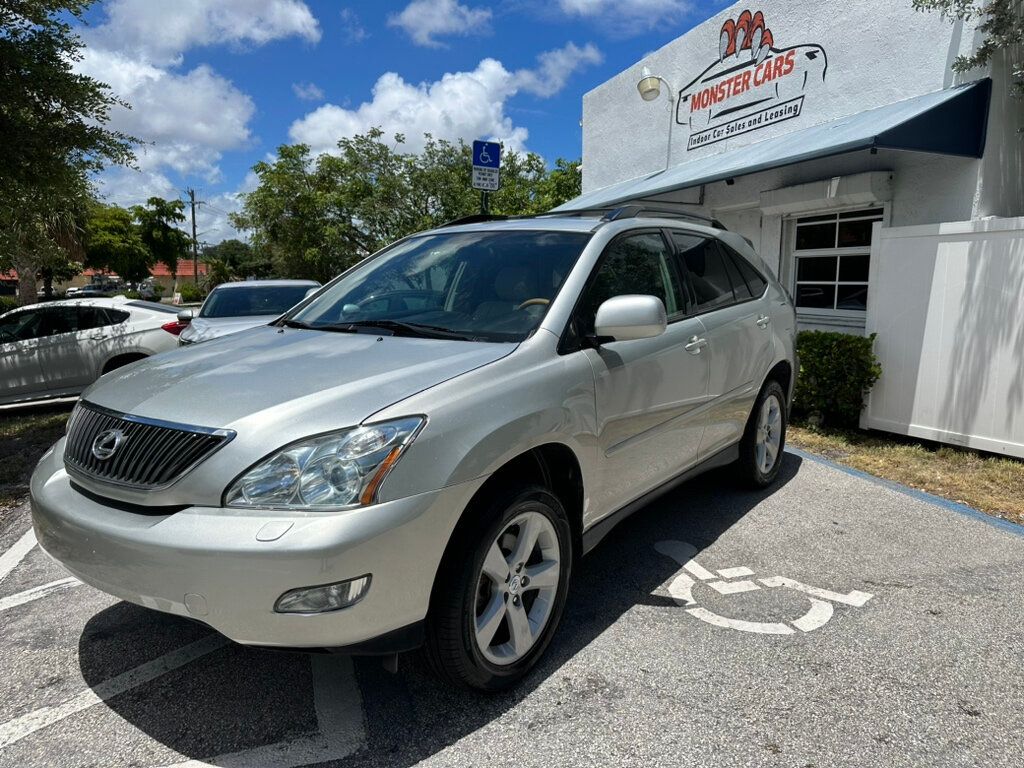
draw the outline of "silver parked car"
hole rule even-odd
[[[179,335],[179,344],[186,345],[208,340],[268,323],[272,318],[280,316],[320,286],[318,282],[306,280],[261,280],[220,284],[207,296],[198,314],[193,317],[192,309],[179,312],[179,320],[188,323],[188,327]]]
[[[176,334],[180,331],[173,307],[116,297],[111,299],[97,298],[35,304],[0,315],[0,405],[78,394],[103,374],[129,363],[176,347]]]
[[[601,218],[553,216],[455,225],[408,237],[352,268],[273,324],[178,351],[104,378],[84,395],[63,438],[43,457],[31,480],[32,507],[39,544],[80,579],[125,600],[204,622],[239,643],[296,648],[332,648],[354,653],[393,653],[424,644],[435,667],[455,682],[487,690],[514,684],[539,659],[559,622],[576,561],[624,517],[648,500],[706,469],[733,463],[736,481],[767,487],[779,472],[794,371],[795,312],[786,294],[743,237],[672,218],[624,218],[611,214]]]

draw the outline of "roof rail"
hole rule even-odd
[[[723,223],[716,219],[692,212],[646,206],[634,204],[607,208],[598,208],[553,212],[541,215],[548,216],[599,216],[601,220],[607,222],[644,216],[656,218],[671,218],[684,220],[722,230],[728,230]]]
[[[446,227],[463,225],[491,221],[501,221],[508,220],[510,217],[506,215],[490,214],[475,214],[458,218],[441,224],[440,227]]]

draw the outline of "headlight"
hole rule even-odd
[[[275,453],[252,468],[235,481],[225,494],[225,505],[231,507],[333,510],[373,504],[381,483],[425,422],[421,416],[345,430],[294,443]]]

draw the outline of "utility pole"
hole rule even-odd
[[[198,286],[198,243],[197,238],[196,207],[202,203],[195,199],[195,191],[192,187],[186,190],[190,201],[191,213],[192,239],[192,248],[193,262],[194,282]]]

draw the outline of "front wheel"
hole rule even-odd
[[[568,518],[559,500],[545,489],[532,486],[493,504],[477,525],[464,532],[440,573],[428,625],[426,654],[436,672],[456,683],[481,690],[494,691],[510,687],[523,677],[542,655],[559,623],[568,588],[572,559],[572,541]]]
[[[756,488],[763,488],[774,482],[780,470],[785,442],[787,422],[785,404],[785,394],[778,381],[770,380],[762,388],[749,418],[745,432],[739,446],[740,455],[738,465],[747,484]]]

